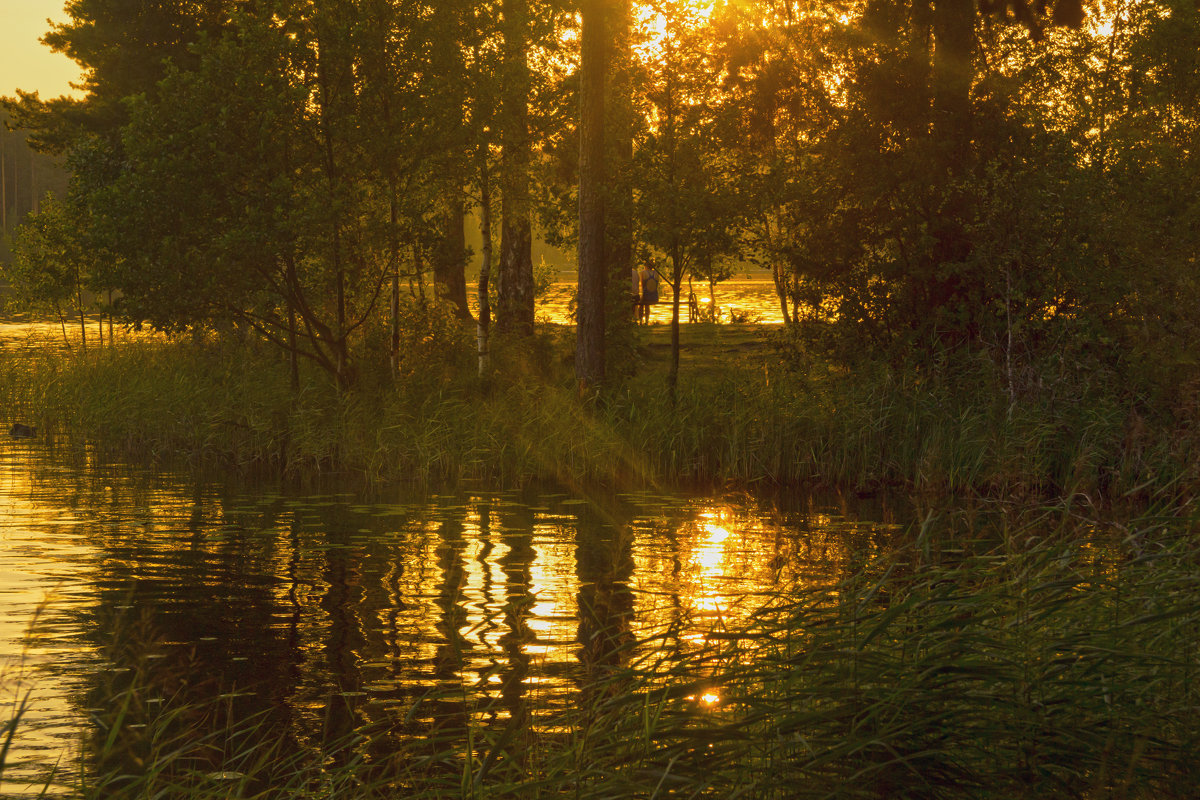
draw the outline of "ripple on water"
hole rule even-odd
[[[761,593],[788,580],[819,580],[846,556],[847,534],[875,524],[850,522],[831,510],[791,515],[744,500],[628,494],[602,506],[561,494],[527,498],[511,494],[438,497],[379,504],[351,494],[291,497],[274,485],[261,489],[118,465],[90,464],[84,469],[55,461],[38,443],[0,452],[0,641],[4,698],[29,697],[1,793],[15,795],[60,759],[71,765],[82,742],[95,741],[123,690],[156,700],[126,719],[127,737],[144,736],[165,703],[205,704],[219,700],[243,718],[265,712],[280,739],[298,747],[320,747],[323,736],[371,725],[389,725],[396,736],[418,736],[469,717],[491,726],[518,717],[550,729],[555,711],[571,707],[593,667],[668,644],[652,635],[674,625],[670,647],[697,647],[714,626],[735,626],[761,604]]]

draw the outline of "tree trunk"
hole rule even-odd
[[[671,328],[671,363],[668,380],[671,404],[675,406],[679,367],[679,299],[684,271],[681,243],[678,228],[673,232],[669,250],[671,265],[671,284],[673,292]],[[675,94],[673,76],[675,72],[672,64],[668,69],[665,84],[666,94],[664,106],[664,129],[667,153],[667,174],[669,185],[678,187],[677,164]],[[681,218],[678,208],[681,200],[677,192],[673,192],[670,201],[674,206],[672,218],[676,220]],[[668,60],[672,54],[668,51]]]
[[[299,357],[297,337],[297,322],[294,302],[290,296],[287,300],[288,314],[288,346],[290,387],[294,396],[300,389],[299,367]]]
[[[682,280],[684,272],[681,253],[681,246],[677,238],[673,243],[671,249],[672,276],[671,285],[673,291],[671,325],[671,363],[668,381],[671,402],[674,406],[676,399],[680,357],[680,348],[679,311]]]
[[[441,234],[438,246],[433,254],[434,295],[453,304],[456,316],[464,322],[472,320],[467,294],[465,271],[467,256],[465,236],[466,203],[464,190],[471,164],[469,157],[461,161],[456,157],[448,161],[439,176],[445,203],[441,211]],[[463,8],[449,2],[430,3],[433,34],[430,67],[440,78],[439,92],[445,95],[441,134],[450,148],[467,154],[467,129],[465,119],[468,107],[467,88],[470,83],[466,74],[465,55],[460,47],[439,45],[439,36],[442,42],[456,41],[461,34]]]
[[[970,171],[973,163],[971,89],[973,83],[976,9],[974,0],[934,0],[932,21],[934,40],[933,76],[933,129],[935,150],[942,159],[940,174],[942,197],[938,215],[930,225],[932,263],[923,273],[923,279],[918,287],[915,315],[931,314],[947,308],[951,302],[969,302],[973,277],[964,275],[961,269],[943,266],[968,263],[972,247],[972,237],[966,228],[971,199],[954,181]],[[951,344],[970,335],[970,322],[938,327],[938,336]]]
[[[479,307],[477,323],[478,372],[481,380],[486,380],[489,358],[489,333],[491,318],[489,294],[489,285],[492,263],[492,208],[489,172],[487,162],[487,144],[480,144],[479,151],[480,194],[481,266],[478,281],[478,297]]]
[[[606,286],[604,195],[605,184],[604,163],[605,12],[603,0],[581,0],[581,60],[579,216],[578,316],[575,373],[581,389],[595,387],[603,381],[605,373],[605,316]]]
[[[341,186],[341,177],[337,158],[338,148],[335,144],[332,126],[335,118],[333,82],[338,72],[329,62],[335,60],[321,46],[317,64],[318,102],[319,125],[323,151],[327,200],[331,212],[329,220],[330,254],[335,302],[335,325],[328,343],[333,356],[335,380],[340,388],[347,388],[351,382],[347,342],[347,307],[345,266],[343,262],[341,218],[337,211],[339,205],[337,201]],[[322,46],[328,44],[329,38],[318,32],[317,45]]]
[[[969,154],[971,130],[970,92],[973,75],[973,65],[975,6],[974,0],[935,0],[932,21],[934,38],[933,83],[934,134],[942,144],[950,169],[956,170],[965,166]]]
[[[413,262],[413,274],[416,284],[415,292],[422,309],[426,308],[427,299],[425,289],[425,266],[424,255],[419,244],[414,240],[411,247]]]
[[[794,320],[789,314],[787,276],[782,263],[776,262],[772,264],[772,275],[776,293],[778,298],[784,323],[789,324]]]
[[[633,153],[632,62],[632,15],[631,0],[609,0],[611,9],[606,16],[608,56],[606,61],[605,114],[605,256],[609,288],[607,292],[609,304],[606,308],[606,337],[611,338],[614,333],[632,329],[635,325],[627,288],[634,269],[632,211],[634,202],[631,169]],[[612,349],[606,347],[606,372],[611,372]]]
[[[389,360],[393,376],[397,374],[399,369],[400,324],[400,247],[398,231],[399,216],[396,180],[394,176],[389,179],[389,248],[390,270],[390,337]]]
[[[443,233],[433,266],[436,293],[438,297],[450,301],[455,306],[456,314],[462,320],[470,320],[471,316],[467,297],[465,273],[466,257],[465,226],[465,204],[460,193],[455,192],[443,216]]]
[[[503,332],[532,335],[534,321],[534,303],[532,257],[532,226],[530,216],[530,168],[531,160],[528,105],[531,79],[528,61],[528,0],[502,0],[503,38],[503,75],[501,119],[502,170],[501,181],[501,248],[497,290],[497,328]]]
[[[788,281],[784,266],[774,255],[775,249],[774,236],[769,212],[763,215],[764,238],[767,252],[771,262],[771,271],[776,294],[780,304],[782,316],[785,324],[790,324],[793,319],[789,316],[788,301]]]
[[[69,339],[66,322],[67,316],[64,312],[58,300],[54,300],[54,306],[55,312],[59,319],[60,323],[61,332],[64,340],[64,344],[68,350],[73,349]]]
[[[77,301],[80,325],[81,333],[81,349],[85,352],[87,348],[86,329],[86,321],[83,302],[82,289],[77,283]]]
[[[934,48],[932,23],[933,19],[933,0],[913,0],[909,12],[908,50],[909,66],[914,87],[924,87],[919,96],[913,98],[919,104],[920,114],[913,114],[914,135],[927,136],[930,129],[930,121]]]

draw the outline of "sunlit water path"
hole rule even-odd
[[[52,452],[43,441],[4,440],[0,449],[0,637],[6,710],[27,697],[0,795],[35,794],[49,767],[79,771],[81,749],[94,750],[116,714],[125,714],[126,735],[134,735],[160,704],[203,706],[224,697],[233,717],[267,713],[273,730],[297,748],[312,748],[368,725],[400,737],[425,736],[452,720],[470,717],[481,725],[551,726],[554,713],[574,702],[594,671],[648,648],[690,648],[715,629],[734,627],[762,603],[762,593],[792,581],[825,580],[853,556],[885,546],[894,528],[885,521],[857,521],[835,503],[796,499],[789,507],[742,498],[704,498],[643,494],[587,499],[559,493],[500,494],[483,492],[419,499],[360,497],[351,493],[297,493],[103,463],[86,451]],[[887,511],[877,507],[866,515],[886,521]],[[632,644],[667,630],[654,643]]]
[[[733,279],[718,284],[715,297],[716,317],[721,322],[739,321],[766,324],[782,324],[782,313],[770,279]],[[78,320],[54,321],[0,320],[0,350],[33,350],[47,348],[78,347],[82,337]],[[538,300],[536,313],[539,319],[550,323],[567,324],[571,321],[571,304],[575,294],[575,283],[568,281],[553,283]],[[119,343],[155,337],[150,331],[135,332],[116,327],[115,332],[92,316],[86,326],[87,346],[106,343],[111,335]],[[651,324],[669,324],[672,312],[670,292],[666,289],[661,302],[651,308]],[[698,311],[712,318],[713,298],[709,297],[707,284],[694,284]],[[688,293],[686,285],[681,300],[681,322],[686,323],[688,319],[687,301]],[[471,305],[475,308],[475,294],[471,293]]]
[[[766,324],[782,324],[783,320],[781,308],[771,279],[762,277],[754,279],[731,279],[717,284],[714,297],[710,297],[707,282],[694,283],[692,287],[699,312],[707,318],[712,318],[715,304],[715,318],[721,322],[739,321]],[[565,323],[570,321],[570,305],[575,293],[575,283],[560,282],[552,285],[538,301],[538,316],[550,322]],[[670,288],[663,284],[659,303],[651,307],[650,324],[669,324],[672,313],[672,298]],[[682,289],[680,315],[681,324],[688,322],[689,287],[685,284]]]

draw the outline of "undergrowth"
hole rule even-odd
[[[1010,398],[984,364],[953,374],[869,364],[852,370],[809,359],[801,367],[780,358],[744,356],[686,370],[673,397],[658,364],[650,363],[596,395],[581,398],[570,371],[570,343],[542,335],[533,348],[495,347],[492,378],[481,384],[462,345],[447,345],[451,357],[439,357],[439,343],[419,343],[399,374],[368,373],[353,390],[340,392],[318,371],[302,372],[299,388],[290,387],[288,365],[271,351],[211,343],[145,341],[83,354],[48,350],[0,355],[0,405],[9,419],[35,424],[56,442],[84,440],[137,457],[208,462],[227,468],[305,475],[333,470],[357,472],[374,481],[404,481],[430,486],[476,481],[495,487],[548,479],[570,487],[597,483],[613,486],[829,483],[867,493],[893,487],[925,493],[1113,497],[1151,494],[1172,487],[1182,495],[1196,485],[1197,446],[1188,420],[1150,412],[1116,391]]]

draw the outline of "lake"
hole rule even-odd
[[[772,282],[769,278],[757,278],[741,277],[717,283],[714,299],[710,297],[708,284],[704,282],[694,283],[693,288],[700,311],[709,316],[715,298],[717,320],[722,322],[739,321],[774,325],[783,323],[782,311]],[[556,323],[570,322],[570,304],[576,289],[574,282],[555,282],[538,302],[537,311],[540,318]],[[672,300],[670,287],[663,284],[660,293],[660,302],[651,308],[650,324],[669,324],[672,311]],[[680,319],[683,324],[687,322],[688,286],[684,284],[681,297]]]
[[[0,643],[6,718],[27,697],[0,788],[3,796],[35,795],[54,764],[67,773],[113,768],[96,754],[104,743],[137,770],[155,745],[137,738],[173,709],[223,708],[188,720],[186,737],[201,740],[233,719],[255,719],[291,751],[318,751],[367,728],[401,740],[426,737],[466,719],[486,732],[512,726],[552,735],[558,714],[576,703],[596,673],[634,658],[665,657],[699,646],[715,631],[735,629],[779,586],[829,581],[848,563],[887,547],[897,528],[886,505],[850,509],[835,499],[793,496],[772,500],[642,493],[584,497],[556,491],[485,492],[420,497],[367,495],[332,485],[299,490],[108,462],[89,449],[7,438],[0,445]],[[217,749],[193,766],[210,775],[234,774]],[[696,702],[720,702],[715,687]],[[105,737],[119,727],[119,748]]]
[[[782,495],[573,492],[551,487],[504,493],[481,487],[432,496],[364,489],[326,474],[301,487],[122,462],[82,442],[2,437],[0,443],[0,688],[5,704],[0,796],[139,798],[647,797],[669,793],[717,797],[1073,797],[1188,798],[1195,797],[1200,610],[1200,542],[1194,498],[1097,508],[1087,495],[911,499],[921,514],[888,500],[852,502],[795,490]],[[2,347],[44,347],[54,328],[0,328]]]
[[[718,283],[716,294],[717,319],[722,322],[736,321],[775,325],[783,322],[782,314],[771,279],[742,277]],[[80,338],[78,319],[61,321],[22,319],[0,320],[0,350],[34,350],[47,347],[77,346]],[[556,324],[571,323],[571,303],[575,295],[576,283],[561,280],[553,283],[537,301],[536,313],[539,320]],[[113,335],[117,342],[152,338],[158,335],[148,330],[137,332],[117,327],[114,332],[92,315],[88,320],[87,333],[89,347]],[[650,324],[669,324],[671,317],[671,300],[669,288],[665,288],[660,302],[652,308]],[[700,311],[707,314],[712,305],[706,282],[693,285]],[[681,322],[687,323],[687,291],[685,287],[681,303]],[[476,293],[469,285],[470,301],[473,313],[477,312]]]

